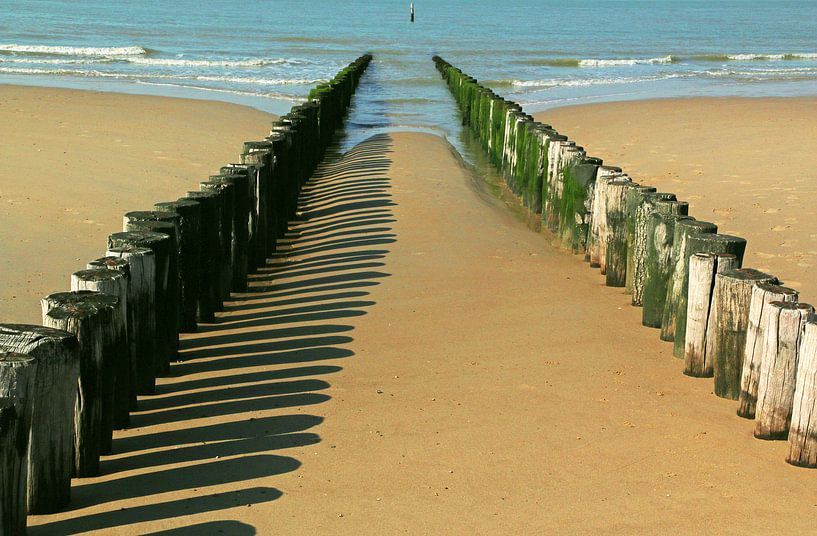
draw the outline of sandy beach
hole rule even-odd
[[[41,323],[40,299],[49,293],[68,290],[70,273],[85,268],[85,262],[104,255],[107,235],[121,230],[121,215],[130,210],[147,210],[156,202],[178,199],[226,162],[234,161],[244,140],[259,139],[268,132],[272,115],[241,106],[217,102],[18,86],[0,85],[0,229],[0,282],[0,322]]]
[[[278,254],[252,279],[250,292],[234,296],[216,322],[183,339],[181,359],[159,383],[156,396],[143,398],[128,430],[116,433],[113,454],[103,459],[102,477],[76,480],[71,504],[63,513],[29,518],[30,534],[312,534],[733,533],[806,532],[812,530],[813,474],[785,464],[785,443],[753,440],[751,423],[734,417],[734,403],[713,396],[710,381],[683,377],[680,364],[652,330],[639,327],[640,313],[618,289],[611,289],[580,259],[556,250],[489,195],[481,194],[446,142],[428,134],[402,133],[370,139],[339,160],[325,163],[304,191],[301,217]],[[45,119],[39,136],[18,132],[28,145],[5,144],[2,151],[30,158],[34,144],[57,159],[34,175],[60,196],[3,181],[3,201],[11,197],[0,241],[15,239],[2,277],[24,291],[3,313],[17,321],[48,288],[22,277],[35,262],[59,285],[78,262],[96,254],[105,235],[118,228],[122,211],[182,192],[219,164],[233,159],[241,141],[262,135],[270,116],[234,106],[20,88],[15,101],[5,97],[2,108],[50,118],[60,110],[72,134],[52,133]],[[70,183],[52,170],[63,150],[72,156]],[[111,120],[137,116],[136,111],[154,110],[154,119],[134,120],[112,133]],[[572,125],[553,122],[582,141],[586,136]],[[50,239],[45,254],[32,245]],[[629,170],[634,160],[620,158]]]
[[[817,279],[814,275],[817,258],[817,108],[816,98],[694,98],[610,103],[565,107],[536,114],[536,120],[551,124],[586,148],[588,154],[601,157],[609,164],[620,166],[637,181],[677,194],[679,199],[690,202],[690,216],[718,224],[721,233],[742,235],[749,241],[744,265],[771,273],[801,292],[801,301],[817,302]]]

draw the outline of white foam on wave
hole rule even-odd
[[[688,74],[682,73],[668,73],[656,76],[609,78],[579,79],[553,79],[526,81],[514,80],[511,85],[516,87],[531,88],[539,88],[544,89],[558,87],[583,87],[601,85],[615,85],[628,84],[678,78],[688,77]]]
[[[0,51],[19,53],[46,54],[57,55],[80,56],[132,56],[147,55],[148,51],[144,48],[139,46],[117,47],[84,47],[62,46],[30,45],[6,44],[0,44]]]
[[[233,94],[238,95],[266,98],[280,100],[284,100],[297,103],[302,102],[306,102],[306,98],[281,93],[269,92],[255,92],[229,89],[205,87],[192,85],[157,82],[151,82],[136,80],[137,84],[156,86],[171,87],[186,89],[191,89],[199,91],[204,91]]]
[[[169,66],[206,67],[261,67],[269,65],[280,65],[284,64],[293,65],[302,65],[308,63],[303,60],[279,58],[274,58],[270,59],[266,58],[239,60],[208,60],[176,59],[129,57],[121,59],[130,63],[144,65]]]
[[[578,66],[583,67],[596,67],[619,66],[644,65],[655,64],[668,64],[674,62],[674,58],[671,54],[666,56],[653,58],[608,59],[583,59],[578,61]]]
[[[782,54],[759,54],[752,53],[748,54],[731,54],[727,55],[728,59],[736,61],[746,61],[769,60],[774,61],[800,59],[817,59],[817,53],[804,53]]]

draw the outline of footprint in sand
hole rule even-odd
[[[780,212],[781,209],[779,208],[771,208],[764,210],[764,213],[769,214],[774,214]]]
[[[781,232],[787,230],[791,228],[791,226],[787,225],[779,225],[774,227],[770,228],[771,231],[777,232]]]
[[[769,253],[762,252],[758,252],[754,254],[763,259],[769,259],[774,258],[778,255]]]

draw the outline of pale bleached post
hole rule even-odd
[[[815,310],[810,304],[773,301],[764,306],[766,323],[764,330],[764,340],[757,391],[754,437],[761,439],[783,439],[787,437],[792,414],[799,350],[804,327],[808,317]]]
[[[749,311],[749,315],[741,381],[741,388],[738,403],[737,416],[754,419],[757,396],[757,388],[765,336],[766,319],[765,314],[768,310],[764,305],[776,301],[794,303],[798,301],[798,292],[789,288],[773,284],[758,284],[753,287]]]
[[[712,367],[711,356],[706,353],[706,331],[711,311],[711,302],[716,274],[725,271],[734,269],[739,265],[736,255],[723,253],[695,253],[690,257],[689,266],[689,284],[687,310],[686,316],[687,320],[685,336],[685,350],[684,357],[685,363],[684,374],[694,377],[712,377]]]
[[[625,211],[625,202],[627,191],[633,182],[627,177],[619,177],[607,182],[604,194],[605,198],[604,204],[606,208],[605,221],[600,239],[603,238],[606,242],[606,247],[604,247],[605,259],[602,265],[602,271],[605,275],[606,285],[612,287],[624,287],[626,280],[626,269],[627,249]]]
[[[0,351],[0,534],[9,535],[25,534],[26,528],[28,468],[27,455],[30,433],[35,379],[37,360],[24,354],[4,352]]]
[[[777,278],[750,268],[741,268],[720,273],[716,275],[711,308],[711,312],[707,326],[706,345],[706,352],[710,356],[713,367],[714,393],[721,398],[737,400],[740,392],[740,382],[742,371],[752,287],[759,283],[777,283]]]
[[[805,324],[800,346],[791,422],[788,437],[789,448],[786,462],[796,466],[813,468],[817,467],[817,421],[814,417],[817,413],[817,315],[811,315]]]
[[[103,405],[102,392],[104,383],[113,381],[110,377],[104,376],[108,368],[104,367],[105,350],[109,341],[115,339],[118,333],[114,319],[119,309],[119,299],[114,296],[93,291],[73,291],[48,295],[42,300],[43,322],[46,326],[67,331],[75,335],[79,343],[79,380],[77,384],[78,394],[72,421],[74,425],[74,475],[79,478],[99,475],[99,460],[103,444]]]
[[[37,360],[37,372],[31,398],[32,410],[32,422],[28,452],[28,511],[32,514],[42,514],[55,513],[70,501],[70,484],[74,466],[73,450],[74,434],[74,414],[80,365],[78,341],[74,335],[66,331],[38,325],[18,324],[0,324],[0,350],[29,355]]]
[[[606,262],[606,216],[607,212],[606,205],[606,192],[607,184],[612,180],[622,175],[620,168],[609,166],[601,166],[597,172],[596,182],[593,194],[592,208],[588,242],[589,259],[591,267],[601,267],[603,262]]]
[[[636,213],[639,206],[644,202],[645,196],[657,192],[655,187],[634,184],[628,191],[625,203],[625,208],[627,243],[627,273],[625,285],[625,294],[632,294],[635,268]]]

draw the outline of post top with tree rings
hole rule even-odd
[[[94,291],[72,291],[56,293],[48,296],[43,300],[50,306],[46,315],[56,320],[60,320],[71,317],[78,318],[82,318],[94,315],[101,310],[109,308],[113,309],[119,307],[119,298],[115,296]]]
[[[78,279],[84,281],[92,281],[99,282],[97,281],[115,280],[126,277],[126,274],[122,271],[117,269],[99,268],[93,268],[91,269],[81,270],[73,273],[72,275]]]
[[[128,245],[123,245],[125,246],[112,247],[108,249],[108,253],[115,255],[120,255],[125,254],[129,255],[150,256],[154,256],[153,250],[148,248],[138,246]]]
[[[601,170],[612,173],[620,173],[622,172],[622,168],[618,166],[604,165],[603,165],[599,167]],[[567,140],[566,136],[561,136],[559,137],[563,137]]]
[[[35,358],[25,354],[17,352],[0,350],[0,363],[8,363],[12,364],[19,363],[30,363],[36,360]]]
[[[161,221],[177,223],[180,219],[179,215],[173,212],[151,210],[146,211],[133,211],[125,213],[125,217],[131,220],[148,221]]]
[[[728,270],[720,273],[716,276],[726,278],[738,281],[753,281],[776,282],[777,278],[773,276],[752,268],[737,268],[739,269]]]
[[[583,160],[582,163],[587,165],[591,165],[600,166],[603,164],[603,160],[601,158],[595,157],[590,157],[586,156]]]
[[[154,207],[160,210],[165,210],[173,212],[178,208],[191,208],[196,206],[199,204],[197,202],[189,199],[184,198],[180,198],[175,201],[159,202],[154,204]]]
[[[128,222],[128,228],[132,231],[152,232],[161,234],[168,238],[178,235],[179,227],[172,222],[149,220],[137,220]]]
[[[243,151],[246,155],[246,153],[261,151],[267,151],[272,149],[272,143],[268,141],[245,141],[243,145]]]
[[[784,296],[794,296],[796,300],[796,297],[800,294],[797,290],[774,283],[761,282],[756,284],[757,287],[766,292],[776,294],[780,294]]]
[[[224,177],[215,177],[207,181],[203,181],[199,183],[200,188],[201,188],[205,191],[215,190],[220,191],[230,191],[235,189],[235,185],[232,181],[220,180]]]
[[[117,256],[105,256],[93,260],[88,263],[88,269],[95,268],[118,269],[125,271],[127,271],[129,264],[127,260]]]
[[[26,324],[0,324],[0,348],[4,348],[4,340],[13,339],[17,345],[22,341],[26,345],[37,342],[44,339],[52,339],[64,342],[67,340],[75,340],[75,336],[71,333],[60,329],[40,325]],[[95,291],[75,291],[80,293],[97,294]],[[18,350],[21,347],[17,346]]]
[[[690,238],[693,240],[711,242],[721,242],[735,244],[746,244],[746,239],[737,236],[715,233],[705,233],[707,234],[697,235]]]
[[[712,230],[713,232],[717,229],[716,225],[710,222],[695,219],[694,217],[688,217],[684,219],[679,219],[675,224],[677,229],[681,227],[690,228],[695,228],[704,231]]]
[[[120,232],[109,235],[109,246],[114,247],[122,246],[126,245],[152,248],[166,240],[171,239],[169,234],[151,231],[139,230],[135,231]],[[153,222],[168,225],[164,222]]]
[[[190,191],[186,193],[186,198],[199,200],[200,199],[210,200],[209,202],[213,202],[220,198],[221,194],[217,192],[209,191]]]
[[[640,193],[646,194],[648,193],[652,193],[656,192],[656,188],[653,186],[644,185],[638,184],[634,184],[631,186],[631,190],[635,190]]]
[[[809,315],[814,314],[811,312],[813,309],[813,305],[803,302],[772,301],[768,305],[781,309],[793,311],[799,310],[800,311],[807,311]]]

